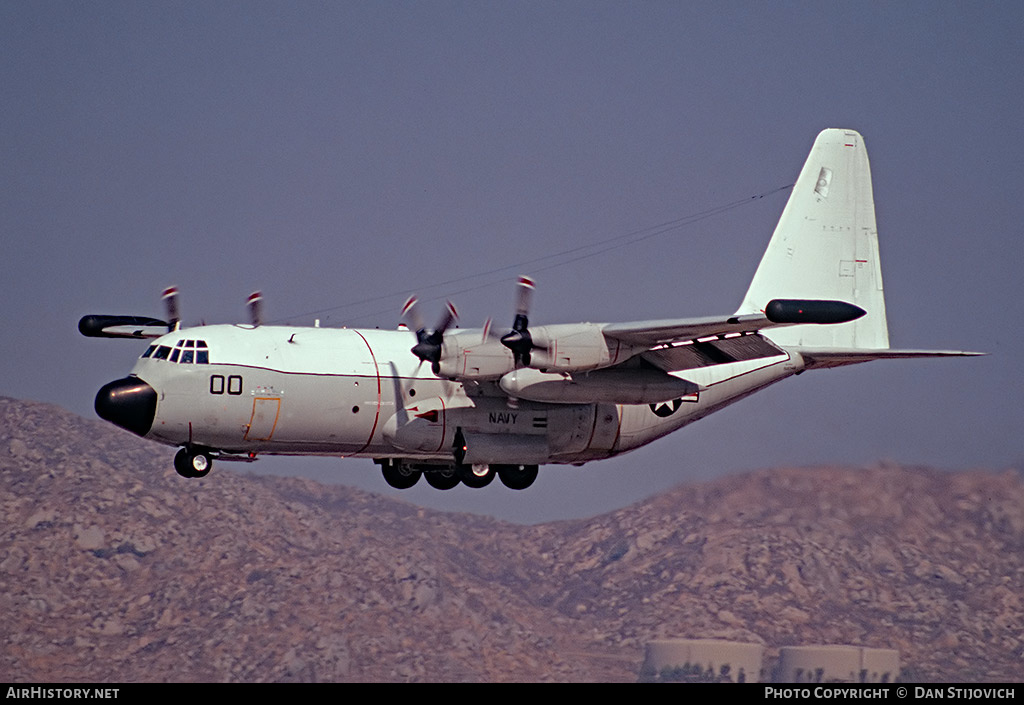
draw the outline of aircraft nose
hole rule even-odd
[[[151,386],[137,377],[129,376],[106,384],[98,391],[95,401],[95,409],[99,417],[134,433],[144,437],[149,431],[154,421],[157,401],[157,393]]]

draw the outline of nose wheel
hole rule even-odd
[[[202,451],[198,451],[194,449],[183,448],[179,450],[174,459],[174,466],[177,473],[183,477],[190,478],[198,478],[206,476],[210,471],[212,467],[212,459],[208,452]]]

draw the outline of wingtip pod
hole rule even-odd
[[[820,300],[794,300],[772,299],[765,308],[765,315],[771,322],[780,324],[784,323],[797,324],[834,324],[850,322],[859,319],[867,313],[863,308],[842,301]]]
[[[104,315],[91,314],[82,317],[78,325],[79,331],[83,336],[101,338],[120,338],[141,339],[158,337],[167,332],[168,324],[164,321],[154,318],[138,316]]]
[[[139,339],[156,338],[179,328],[179,321],[177,300],[178,292],[177,287],[169,287],[161,293],[167,315],[167,321],[145,316],[121,315],[102,315],[92,314],[81,317],[78,325],[79,331],[85,337],[122,338]]]

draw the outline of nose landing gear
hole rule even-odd
[[[212,468],[212,459],[209,453],[205,451],[184,447],[179,450],[174,459],[174,466],[177,473],[183,477],[190,478],[199,478],[204,477],[209,473]]]

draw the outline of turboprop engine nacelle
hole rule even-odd
[[[601,325],[584,323],[585,324],[562,324],[538,327],[531,329],[533,345],[529,367],[543,371],[576,372],[594,370],[615,365],[643,351],[623,343],[614,342],[610,345],[603,333]]]
[[[466,333],[450,334],[445,337],[438,367],[439,376],[451,379],[492,380],[497,379],[515,368],[512,352],[495,339],[481,340],[468,331]]]
[[[615,365],[647,349],[634,347],[615,341],[610,346],[602,331],[602,326],[595,324],[558,324],[531,328],[532,346],[528,368],[548,372],[585,372]],[[470,331],[445,335],[439,366],[439,376],[456,379],[495,380],[516,369],[514,354],[497,339],[479,339]]]
[[[600,402],[622,404],[653,404],[683,397],[697,392],[699,388],[695,383],[671,375],[659,369],[638,367],[619,369],[601,369],[588,372],[568,373],[548,372],[527,368],[517,369],[503,376],[499,383],[503,391],[515,398],[539,402],[572,404]]]

